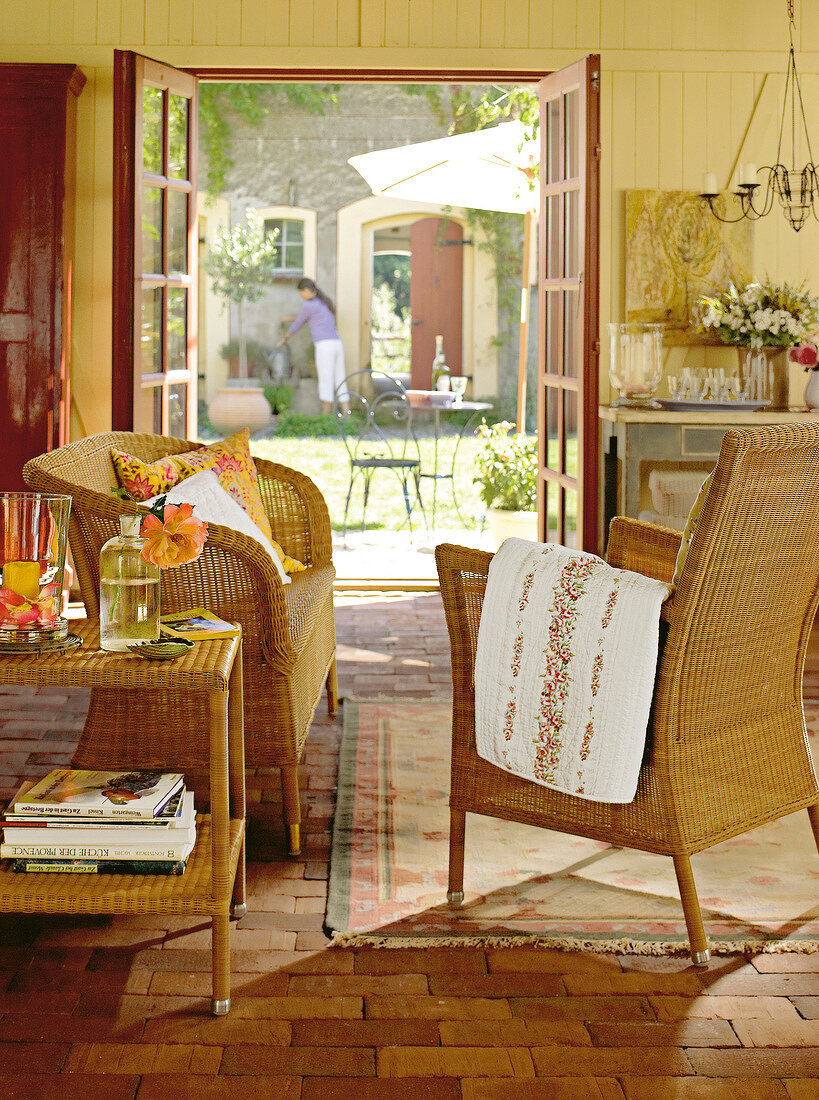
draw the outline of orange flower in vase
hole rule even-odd
[[[143,539],[141,554],[144,560],[162,569],[178,567],[193,561],[198,557],[207,538],[208,523],[193,515],[193,506],[187,503],[163,505],[164,498],[160,498],[142,524],[140,533]]]

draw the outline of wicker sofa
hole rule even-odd
[[[337,695],[330,519],[324,499],[309,477],[279,464],[256,460],[259,489],[275,537],[287,554],[309,567],[292,575],[292,583],[283,585],[265,550],[252,537],[212,523],[201,557],[189,565],[161,572],[161,613],[202,606],[242,625],[246,764],[254,769],[280,768],[283,808],[290,854],[297,854],[300,846],[299,765],[314,709],[326,685],[329,713],[336,711]],[[103,543],[118,531],[118,516],[138,511],[136,505],[112,495],[117,481],[110,453],[112,446],[150,463],[167,454],[194,450],[201,444],[172,438],[111,431],[91,436],[28,461],[23,478],[32,490],[72,495],[69,541],[82,596],[89,618],[99,614],[99,554]],[[128,743],[135,763],[158,766],[169,742],[184,736],[191,723],[206,721],[205,710],[189,698],[176,700],[164,697],[139,699],[139,711],[129,719]],[[76,766],[121,766],[122,740],[115,730],[109,740],[99,733],[104,723],[89,721],[74,758]],[[92,715],[105,715],[107,691],[92,692]],[[167,713],[176,704],[185,720],[168,729]]]

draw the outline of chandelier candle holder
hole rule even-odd
[[[817,221],[816,199],[819,194],[819,174],[813,157],[806,121],[801,87],[797,71],[794,44],[795,26],[793,0],[786,0],[790,45],[775,163],[758,169],[754,164],[740,164],[738,187],[733,193],[739,203],[740,211],[738,217],[727,217],[715,208],[715,201],[718,197],[715,173],[706,173],[700,197],[708,202],[711,211],[720,222],[737,222],[745,218],[753,221],[769,214],[777,198],[793,229],[799,232],[812,212]],[[791,145],[791,168],[786,167],[781,158],[786,117],[790,117]],[[797,167],[797,119],[801,119],[801,135],[808,158],[803,167]],[[761,181],[757,178],[761,173],[767,173]]]
[[[79,639],[68,633],[68,621],[61,616],[68,523],[71,506],[71,496],[30,493],[0,493],[0,654],[21,654],[69,648],[79,644]]]
[[[610,382],[619,390],[619,400],[611,404],[616,406],[649,408],[661,408],[660,404],[653,398],[661,377],[663,359],[662,355],[664,324],[626,323],[609,323],[611,355],[609,370]]]

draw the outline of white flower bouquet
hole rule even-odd
[[[698,331],[714,330],[723,343],[742,346],[788,348],[803,343],[816,329],[819,322],[819,299],[808,293],[803,283],[796,287],[785,284],[777,286],[767,281],[762,283],[751,283],[740,291],[732,284],[727,292],[713,296],[704,295],[697,299],[698,315]]]

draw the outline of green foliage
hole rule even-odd
[[[292,385],[282,383],[274,385],[265,385],[263,388],[265,396],[271,407],[271,411],[273,415],[279,415],[287,413],[290,408],[292,402],[294,390]]]
[[[328,107],[337,108],[339,85],[201,82],[199,93],[199,131],[200,147],[205,155],[207,163],[206,191],[210,197],[218,196],[225,189],[227,174],[234,162],[231,156],[231,135],[228,117],[232,110],[252,125],[257,127],[268,114],[277,97],[285,98],[291,105],[301,108],[305,113],[323,115]]]
[[[530,85],[517,86],[485,85],[419,84],[402,86],[409,95],[419,95],[426,98],[437,121],[448,128],[450,134],[468,132],[485,128],[506,119],[520,119],[529,131],[529,136],[535,137],[539,115],[539,109],[536,89]]]
[[[245,345],[248,365],[264,367],[268,362],[270,348],[253,340],[246,340]],[[218,352],[221,358],[227,361],[238,358],[240,351],[239,340],[233,339],[219,347]]]
[[[478,451],[475,461],[476,474],[472,481],[479,486],[480,498],[486,506],[503,510],[534,510],[536,506],[537,462],[537,444],[535,439],[522,434],[509,435],[515,426],[506,420],[489,427],[484,419],[476,432],[484,441],[483,447]]]
[[[275,435],[283,437],[320,437],[338,435],[338,430],[334,417],[330,415],[323,415],[311,416],[301,413],[286,412],[280,416]]]
[[[238,223],[230,230],[224,227],[218,229],[204,266],[211,278],[214,293],[230,302],[239,303],[257,301],[269,286],[277,270],[275,262],[277,253],[274,235],[264,236],[261,232],[256,218],[249,213],[246,223]]]
[[[403,317],[405,311],[409,312],[410,304],[410,256],[392,253],[378,253],[373,258],[373,285],[376,290],[381,283],[388,285],[394,296],[394,311],[399,317]]]
[[[396,308],[395,296],[390,286],[382,282],[373,291],[371,311],[372,315],[371,340],[371,366],[374,371],[402,372],[410,370],[410,356],[411,342],[409,313],[405,310],[400,316]]]

